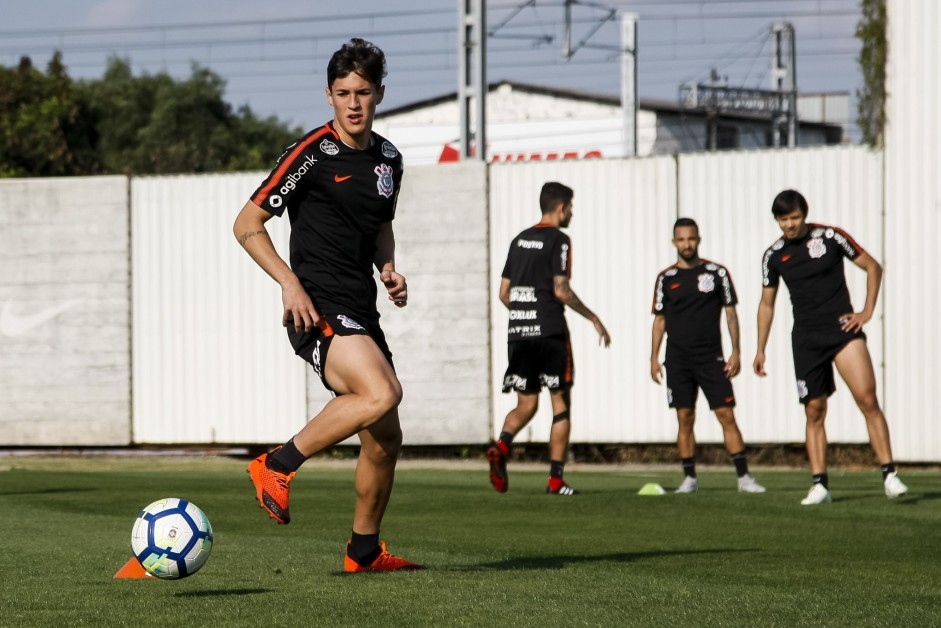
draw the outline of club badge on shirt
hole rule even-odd
[[[698,282],[698,288],[700,292],[706,293],[711,292],[715,289],[715,285],[714,276],[708,273],[704,273],[697,276]]]
[[[826,252],[826,246],[821,238],[813,238],[808,241],[807,245],[810,257],[815,259],[823,256]]]
[[[394,191],[393,168],[387,164],[383,163],[376,167],[374,170],[378,177],[377,184],[378,193],[386,198],[390,198]]]

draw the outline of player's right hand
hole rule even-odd
[[[753,367],[754,373],[760,377],[765,377],[767,374],[764,369],[765,359],[765,354],[762,352],[758,352],[755,358],[753,363]]]
[[[662,372],[662,366],[657,358],[653,358],[651,361],[651,368],[650,372],[652,380],[659,385],[661,384]]]
[[[298,333],[305,333],[313,331],[317,327],[320,317],[307,293],[303,288],[298,280],[282,287],[282,294],[283,310],[282,325],[286,327],[292,321]]]

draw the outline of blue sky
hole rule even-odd
[[[331,53],[351,36],[363,36],[386,50],[388,63],[386,109],[457,90],[458,77],[457,29],[459,0],[359,1],[353,13],[343,3],[233,0],[36,0],[26,4],[0,0],[0,63],[11,67],[25,53],[43,68],[53,50],[60,49],[73,78],[98,78],[111,55],[129,59],[136,73],[166,71],[177,77],[188,76],[192,62],[211,68],[227,81],[226,98],[234,105],[248,104],[254,111],[308,128],[331,117],[323,96],[324,69]],[[611,11],[638,13],[639,97],[675,101],[680,83],[707,79],[712,66],[734,86],[769,87],[770,24],[786,19],[796,26],[798,87],[804,92],[835,91],[855,92],[862,80],[855,60],[860,45],[853,35],[858,18],[858,0],[581,0],[572,7],[572,46],[579,46],[568,63],[562,59],[564,0],[488,0],[488,28],[495,31],[488,41],[488,80],[502,79],[615,95],[619,94],[619,24],[606,18]]]

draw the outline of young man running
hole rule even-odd
[[[772,212],[783,235],[764,254],[762,265],[764,287],[758,311],[758,348],[753,367],[756,374],[765,377],[765,353],[773,318],[775,302],[780,279],[788,286],[793,312],[792,347],[799,399],[806,409],[806,448],[813,476],[811,489],[801,503],[809,506],[830,502],[826,459],[827,438],[824,424],[827,412],[827,399],[835,390],[833,363],[849,388],[866,421],[871,445],[881,465],[885,494],[891,499],[905,494],[908,488],[898,477],[893,459],[887,422],[878,402],[875,375],[862,328],[874,315],[882,274],[881,265],[840,228],[806,222],[809,208],[804,197],[796,190],[785,190],[776,197],[772,205]],[[854,312],[844,274],[844,256],[867,272],[867,292],[863,311]]]
[[[554,415],[550,435],[550,472],[546,493],[571,496],[577,493],[562,478],[569,442],[570,428],[571,388],[574,382],[574,369],[568,330],[564,314],[566,305],[592,322],[605,348],[610,344],[609,334],[598,317],[582,303],[570,286],[571,268],[571,240],[561,229],[569,226],[572,216],[573,189],[559,183],[549,182],[542,187],[539,200],[542,216],[540,223],[521,232],[511,243],[499,290],[499,298],[509,311],[508,348],[509,364],[504,378],[503,392],[517,391],[517,405],[506,417],[499,439],[487,451],[490,468],[490,481],[498,492],[506,492],[509,486],[506,465],[514,436],[529,423],[537,411],[539,394],[543,386],[549,390]]]
[[[677,262],[659,273],[656,280],[652,310],[654,315],[650,372],[654,383],[661,384],[662,371],[659,356],[663,335],[667,335],[666,361],[668,405],[676,409],[679,427],[677,443],[685,478],[676,493],[694,493],[699,487],[695,465],[695,409],[698,391],[701,387],[723,429],[725,446],[736,468],[738,491],[750,493],[762,493],[766,490],[749,475],[744,442],[734,416],[735,400],[731,380],[740,373],[739,327],[736,310],[737,298],[731,276],[725,267],[699,257],[698,248],[701,240],[697,223],[689,218],[679,218],[674,225],[672,241],[677,250]],[[732,348],[728,362],[723,357],[720,321],[724,309]]]
[[[405,307],[408,297],[405,278],[396,271],[392,222],[402,178],[402,157],[391,143],[371,131],[376,108],[384,95],[385,57],[380,49],[361,39],[353,39],[334,54],[328,64],[326,96],[335,113],[332,121],[304,136],[284,152],[278,164],[242,209],[234,225],[234,234],[253,260],[282,287],[283,323],[295,352],[309,363],[335,397],[288,442],[251,462],[248,470],[261,506],[280,524],[290,523],[289,486],[296,472],[307,458],[356,434],[361,444],[355,476],[356,504],[344,565],[347,572],[417,569],[421,566],[390,554],[379,540],[380,524],[390,496],[402,437],[398,414],[402,392],[379,321],[373,265],[396,307]],[[290,268],[278,255],[265,229],[265,222],[287,210],[291,221]]]

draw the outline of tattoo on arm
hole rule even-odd
[[[576,312],[590,320],[594,315],[588,307],[583,304],[579,298],[571,288],[567,277],[557,275],[554,279],[554,285],[556,294],[561,302],[571,308]]]
[[[247,240],[255,236],[260,235],[268,233],[262,229],[261,231],[257,231],[247,232],[240,236],[238,239],[239,244],[244,247]]]

